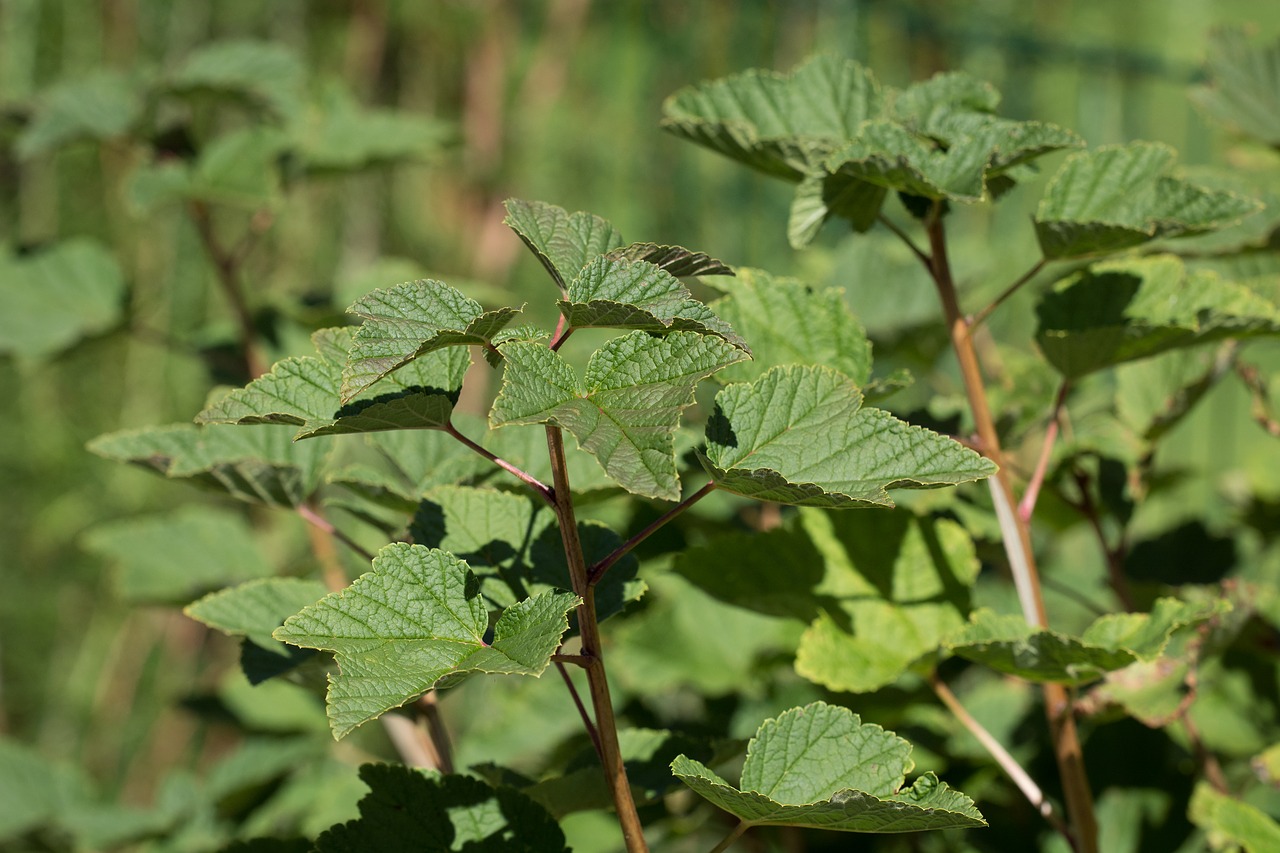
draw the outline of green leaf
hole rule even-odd
[[[487,430],[482,442],[484,447],[544,483],[550,484],[555,480],[548,452],[545,430],[541,428],[501,428]],[[566,460],[571,489],[578,500],[596,499],[620,493],[621,489],[605,471],[593,455],[581,453],[569,453]],[[506,475],[500,475],[491,464],[488,469],[496,475],[490,482],[501,483]]]
[[[0,738],[0,801],[6,805],[0,811],[0,843],[15,839],[30,831],[52,823],[68,809],[88,799],[88,781],[77,767],[54,762],[27,745],[5,738]]]
[[[663,129],[764,172],[794,181],[800,181],[826,153],[858,135],[862,123],[884,112],[884,96],[871,73],[856,62],[821,55],[799,66],[787,75],[753,69],[736,75],[682,89],[664,102]]]
[[[1272,147],[1280,147],[1280,40],[1264,45],[1253,45],[1247,32],[1238,28],[1225,28],[1212,34],[1209,40],[1208,57],[1210,84],[1193,88],[1191,99],[1213,117]]]
[[[808,365],[817,364],[838,370],[860,387],[868,383],[871,371],[871,345],[861,324],[846,304],[843,289],[817,288],[793,278],[776,277],[762,270],[742,269],[735,278],[723,280],[718,283],[728,296],[713,303],[712,309],[752,344],[752,360],[728,367],[717,376],[717,380],[727,382],[755,380],[772,368],[786,364]]]
[[[363,109],[349,91],[337,86],[330,86],[319,106],[311,111],[295,133],[302,158],[309,170],[332,172],[352,171],[402,161],[427,159],[439,153],[451,134],[450,125],[431,118],[407,112],[381,109]]]
[[[1238,845],[1248,853],[1263,853],[1280,849],[1280,824],[1259,808],[1217,791],[1208,782],[1200,781],[1196,786],[1188,807],[1188,818],[1196,825],[1207,831],[1215,848],[1229,844]]]
[[[1045,297],[1037,308],[1038,322],[1037,341],[1046,358],[1068,378],[1077,378],[1110,366],[1172,350],[1218,340],[1280,334],[1280,308],[1241,284],[1221,280],[1215,272],[1187,269],[1179,258],[1167,254],[1145,258],[1101,263],[1069,278]]]
[[[793,248],[802,249],[809,245],[827,221],[836,215],[847,219],[856,232],[865,232],[875,225],[884,201],[888,195],[888,190],[845,172],[827,173],[819,171],[805,177],[796,188],[788,221],[788,241]]]
[[[700,252],[696,252],[680,247],[641,242],[611,250],[603,256],[609,260],[650,263],[674,277],[690,277],[712,275],[718,276],[723,275],[730,276],[734,274],[733,270],[723,262]]]
[[[650,262],[618,260],[602,257],[589,263],[569,284],[566,299],[556,303],[571,327],[605,327],[665,331],[683,330],[716,335],[749,354],[750,350],[729,324],[720,319],[704,304],[694,299],[680,281],[671,274]]]
[[[187,423],[105,434],[89,442],[88,449],[101,456],[142,466],[172,478],[187,478],[199,485],[224,490],[240,500],[286,506],[296,506],[306,502],[319,486],[321,468],[330,448],[325,442],[295,444],[292,440],[293,429],[270,425],[247,427],[220,425],[199,427]]]
[[[1050,260],[1112,252],[1143,244],[1157,238],[1197,234],[1222,228],[1259,209],[1257,202],[1231,193],[1206,190],[1169,175],[1175,153],[1169,146],[1138,142],[1123,146],[1105,147],[1070,155],[1048,186],[1035,217],[1035,227],[1044,256]]]
[[[165,160],[140,166],[131,174],[126,196],[134,212],[143,216],[165,206],[193,201],[256,210],[276,204],[281,198],[281,181],[279,161],[287,145],[286,135],[274,129],[258,127],[233,131],[215,138],[204,147],[192,165]]]
[[[1000,93],[989,83],[979,80],[964,72],[946,72],[936,74],[927,80],[914,83],[893,96],[892,113],[895,119],[924,132],[935,127],[944,119],[958,111],[987,114],[994,113],[1001,100]]]
[[[909,743],[878,726],[865,724],[850,710],[818,702],[788,711],[764,723],[750,743],[739,788],[734,788],[700,763],[681,755],[672,764],[672,772],[694,791],[747,824],[799,826],[841,831],[886,833],[983,826],[987,824],[969,798],[949,788],[929,773],[904,790],[905,774],[912,766]]]
[[[342,372],[355,335],[351,329],[337,328],[317,331],[312,337],[321,357],[290,358],[276,364],[270,372],[206,408],[196,417],[197,423],[288,424],[301,426],[294,439],[326,435],[410,429],[446,429],[470,359],[465,349],[442,350],[411,362],[369,385],[344,406],[340,399]]]
[[[659,338],[637,331],[609,341],[591,357],[583,382],[560,356],[543,345],[519,342],[506,343],[501,349],[507,363],[502,387],[490,415],[492,425],[551,423],[571,431],[582,448],[594,455],[611,478],[632,493],[668,500],[680,499],[673,438],[683,409],[693,403],[696,383],[744,355],[722,339],[690,332],[674,332]]]
[[[340,672],[329,677],[328,712],[335,738],[431,689],[444,675],[472,672],[540,675],[568,627],[567,612],[577,606],[578,598],[570,593],[541,593],[508,608],[496,622],[492,643],[483,640],[490,621],[475,578],[464,562],[442,551],[397,542],[380,550],[372,569],[345,590],[332,594],[287,620],[272,636],[293,645],[335,652]]]
[[[341,403],[348,403],[375,382],[415,359],[441,348],[472,345],[490,345],[493,337],[522,310],[510,308],[487,312],[477,303],[446,284],[432,280],[420,280],[373,292],[356,301],[347,311],[363,319],[342,374]]]
[[[232,636],[245,636],[262,645],[272,643],[271,634],[290,616],[325,596],[328,591],[322,582],[297,578],[263,578],[212,593],[186,606],[183,611],[189,617]]]
[[[186,603],[214,589],[238,582],[271,574],[271,568],[254,541],[251,529],[240,513],[208,506],[186,506],[166,514],[119,520],[95,526],[84,535],[83,544],[89,551],[120,565],[117,587],[121,598],[136,603]]]
[[[121,316],[125,292],[123,274],[113,255],[97,242],[86,238],[72,238],[31,256],[19,258],[0,256],[0,301],[5,307],[0,313],[0,350],[24,358],[38,359],[52,356],[83,338],[114,327]]]
[[[509,199],[504,203],[507,213],[504,221],[534,253],[563,292],[567,290],[568,285],[591,260],[623,245],[622,237],[608,221],[585,212],[570,213],[563,208],[542,202]]]
[[[509,787],[492,788],[479,780],[461,775],[432,775],[403,766],[367,764],[360,767],[360,776],[371,790],[359,803],[360,819],[332,827],[319,837],[314,845],[317,853],[428,853],[464,850],[474,853],[567,853],[564,836],[556,822],[546,811],[523,794]]]
[[[826,367],[781,366],[772,369],[754,382],[729,385],[717,395],[715,412],[707,425],[707,446],[704,463],[718,487],[753,498],[791,504],[836,507],[866,504],[893,506],[885,489],[899,487],[912,488],[948,485],[985,478],[996,470],[991,462],[955,442],[927,430],[904,423],[885,412],[861,407],[862,395],[850,379]]]
[[[175,91],[212,93],[240,98],[269,110],[282,119],[291,117],[300,109],[306,74],[305,66],[292,51],[277,42],[246,40],[229,40],[206,45],[188,54],[180,66],[169,77],[169,87]]]
[[[107,140],[125,135],[142,116],[143,100],[138,81],[135,77],[106,69],[100,69],[85,77],[56,84],[38,97],[32,119],[15,141],[15,150],[19,158],[26,159],[82,139]]]
[[[801,675],[832,690],[865,693],[890,685],[921,660],[935,659],[945,639],[964,626],[970,603],[970,590],[980,568],[973,544],[963,527],[952,521],[905,513],[845,513],[833,516],[805,509],[804,523],[827,562],[826,577],[820,589],[830,602],[802,635],[796,658],[796,670]]]
[[[1168,597],[1155,600],[1150,613],[1114,613],[1098,617],[1080,637],[1086,643],[1107,648],[1128,650],[1141,660],[1152,660],[1163,654],[1171,636],[1179,628],[1194,625],[1230,611],[1232,605],[1225,599],[1186,601]]]

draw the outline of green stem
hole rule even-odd
[[[489,460],[529,486],[540,498],[550,506],[556,507],[556,500],[552,488],[547,486],[523,470],[501,458],[459,432],[450,422],[444,428],[445,432],[478,454]]]
[[[1070,385],[1069,380],[1064,379],[1057,393],[1036,467],[1018,506],[1018,514],[1023,523],[1029,523],[1052,456],[1052,450],[1059,432],[1062,412]]]
[[[926,224],[930,244],[929,271],[934,280],[963,379],[971,411],[982,446],[983,453],[1000,467],[988,481],[1000,524],[1005,549],[1028,623],[1040,627],[1048,627],[1028,525],[1017,516],[1011,479],[1004,465],[1000,439],[992,416],[981,369],[971,335],[971,326],[961,312],[947,252],[947,242],[941,213],[936,207]],[[1097,853],[1097,827],[1092,794],[1085,771],[1070,695],[1062,685],[1046,684],[1043,689],[1051,736],[1074,836],[1082,853]]]
[[[590,582],[578,530],[567,471],[567,463],[561,430],[554,426],[546,426],[546,432],[553,477],[554,507],[560,529],[573,590],[582,599],[577,611],[582,656],[587,659],[586,672],[599,740],[599,750],[607,783],[610,789],[628,853],[649,853],[622,759],[616,725],[603,658],[593,587]]]
[[[591,717],[582,700],[576,686],[573,682],[571,676],[563,662],[555,658],[560,656],[553,656],[553,659],[562,678],[565,682],[568,690],[587,731],[589,737],[598,756],[600,756],[603,765],[603,752],[598,732]],[[586,666],[581,663],[579,665]]]
[[[588,573],[588,580],[591,585],[597,584],[606,572],[610,568],[637,546],[660,528],[717,488],[713,480],[706,485],[651,523],[604,558],[591,567]]]
[[[745,822],[740,822],[717,846],[709,853],[722,853],[726,850],[744,834],[749,829],[751,825]]]

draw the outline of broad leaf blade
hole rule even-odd
[[[348,310],[365,320],[356,334],[342,378],[341,403],[348,403],[380,379],[413,360],[441,348],[471,345],[490,345],[493,337],[519,313],[521,309],[507,308],[485,313],[479,304],[440,281],[420,280],[373,292],[356,301]]]
[[[766,721],[750,744],[739,791],[698,762],[681,755],[671,764],[674,774],[700,795],[750,825],[786,825],[856,832],[902,832],[987,825],[971,799],[942,785],[932,773],[919,778],[913,786],[903,789],[906,771],[911,767],[909,743],[877,726],[862,724],[858,716],[847,710],[820,702],[785,712],[776,719]]]
[[[1127,666],[1137,659],[1135,654],[1123,648],[1108,648],[1087,643],[1079,639],[1050,631],[1033,629],[1019,616],[998,616],[987,610],[974,612],[969,625],[949,639],[949,646],[954,653],[1008,674],[1034,681],[1079,685],[1101,678],[1106,672]]]
[[[678,500],[680,492],[674,453],[674,435],[683,409],[692,404],[696,383],[743,357],[742,352],[719,338],[690,332],[674,332],[659,338],[638,331],[610,341],[592,356],[582,383],[559,355],[538,344],[515,342],[502,345],[507,364],[502,387],[490,415],[492,425],[552,423],[571,431],[581,447],[594,455],[611,478],[632,493],[669,500]]]
[[[180,92],[210,92],[244,99],[268,109],[281,118],[291,118],[301,107],[306,74],[306,69],[294,53],[279,43],[248,40],[229,40],[206,45],[190,53],[169,78],[169,87]]]
[[[1039,323],[1036,340],[1048,360],[1068,378],[1077,378],[1113,365],[1175,349],[1223,339],[1280,334],[1280,308],[1239,283],[1224,281],[1210,271],[1188,271],[1180,259],[1169,255],[1098,264],[1068,279],[1044,298],[1037,308]]]
[[[429,690],[445,675],[475,671],[539,676],[568,626],[567,614],[579,601],[569,593],[542,593],[508,608],[497,621],[491,645],[483,640],[490,621],[475,579],[464,563],[446,552],[397,542],[380,550],[372,569],[345,590],[330,595],[287,620],[272,636],[293,645],[335,652],[340,672],[329,679],[328,712],[335,738],[341,738],[356,727]]]
[[[282,625],[287,618],[325,596],[327,590],[322,582],[297,578],[264,578],[245,583],[207,595],[185,607],[183,612],[189,617],[218,630],[234,636],[248,636],[256,642],[271,640],[271,633]]]
[[[1167,146],[1150,143],[1132,143],[1125,146],[1104,147],[1070,156],[1050,183],[1035,216],[1036,231],[1045,257],[1052,260],[1111,252],[1136,246],[1157,238],[1202,233],[1224,227],[1257,210],[1258,203],[1231,193],[1210,191],[1168,175],[1175,153]]]
[[[17,138],[15,150],[20,158],[26,159],[81,139],[108,140],[126,134],[141,117],[144,105],[139,81],[131,76],[102,68],[83,78],[59,83],[39,95],[32,120]]]
[[[1254,45],[1245,31],[1235,28],[1219,30],[1210,37],[1208,59],[1211,83],[1192,90],[1191,98],[1213,117],[1273,147],[1280,147],[1280,40],[1264,45]]]
[[[651,263],[671,275],[677,277],[691,277],[709,275],[734,275],[733,270],[725,263],[700,252],[695,252],[679,246],[669,246],[645,242],[631,244],[608,252],[603,256],[609,260],[628,261],[641,261]]]
[[[850,379],[826,367],[783,366],[772,369],[754,382],[727,386],[716,397],[716,411],[707,426],[707,447],[704,462],[718,487],[749,497],[791,504],[836,507],[866,504],[893,506],[886,489],[950,485],[984,478],[995,471],[994,464],[951,440],[898,420],[880,410],[861,408],[862,396]]]
[[[1188,809],[1188,816],[1194,824],[1232,845],[1239,845],[1248,853],[1262,853],[1280,848],[1280,823],[1256,806],[1217,791],[1207,782],[1202,781],[1196,784]]]
[[[620,234],[608,221],[585,212],[570,213],[563,208],[542,202],[509,199],[504,203],[508,216],[503,220],[521,239],[540,260],[562,291],[567,290],[568,285],[591,260],[622,246],[623,242]]]

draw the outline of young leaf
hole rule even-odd
[[[660,338],[636,331],[610,341],[592,356],[582,382],[558,354],[538,344],[511,342],[501,347],[507,363],[503,384],[489,417],[493,425],[552,423],[571,431],[582,448],[594,455],[611,478],[630,492],[667,500],[680,499],[673,438],[682,410],[694,402],[693,392],[697,382],[744,357],[742,352],[719,338],[690,332],[673,332]]]
[[[1166,145],[1138,142],[1123,146],[1110,146],[1070,155],[1050,183],[1035,215],[1035,227],[1044,256],[1051,260],[1112,252],[1136,246],[1157,238],[1197,234],[1222,228],[1259,209],[1257,202],[1231,193],[1210,191],[1168,175],[1176,153]]]
[[[514,853],[568,853],[561,827],[543,808],[515,789],[507,787],[492,788],[476,778],[458,775],[432,775],[403,766],[367,764],[360,767],[360,776],[371,792],[359,801],[360,818],[328,829],[315,842],[316,853],[447,853],[451,851],[510,851]]]
[[[684,330],[717,335],[745,352],[751,351],[729,324],[719,318],[704,304],[694,299],[679,280],[656,265],[645,261],[626,261],[602,257],[590,262],[568,285],[567,298],[556,303],[571,327],[607,327],[662,331]]]
[[[764,723],[750,743],[739,787],[735,788],[700,763],[682,755],[672,762],[672,772],[701,796],[734,815],[749,826],[774,825],[809,827],[840,831],[888,833],[985,826],[985,820],[968,797],[947,787],[931,773],[921,776],[911,787],[903,788],[906,772],[912,768],[909,743],[877,726],[864,723],[850,710],[818,702],[786,712]]]
[[[471,345],[491,346],[492,338],[522,310],[509,307],[485,313],[479,304],[449,286],[435,280],[420,280],[373,292],[357,301],[347,310],[364,320],[356,334],[342,378],[341,403],[348,403],[372,384],[413,360],[441,348]]]
[[[106,140],[121,136],[128,132],[142,115],[143,103],[138,80],[116,71],[101,69],[84,78],[59,83],[39,95],[32,119],[15,141],[15,150],[19,158],[26,159],[81,139]]]
[[[83,544],[90,551],[119,564],[121,568],[116,587],[123,599],[143,603],[186,603],[212,590],[234,583],[271,574],[271,569],[253,539],[251,530],[240,513],[211,507],[192,505],[165,514],[119,520],[96,526],[86,533]]]
[[[846,304],[843,291],[837,288],[819,289],[793,278],[775,277],[761,270],[743,269],[736,277],[717,283],[728,295],[710,306],[752,344],[752,360],[730,366],[716,376],[717,380],[727,382],[755,380],[773,367],[786,364],[819,364],[838,370],[860,387],[868,383],[871,371],[871,345],[861,324]]]
[[[199,485],[225,490],[240,500],[288,506],[303,504],[318,488],[321,468],[330,448],[323,442],[296,444],[292,441],[292,429],[269,425],[246,427],[219,425],[199,427],[187,423],[167,426],[122,431],[97,437],[88,444],[89,451],[113,460],[130,462],[156,471],[169,478],[189,478]]]
[[[1280,308],[1239,283],[1223,281],[1213,271],[1187,270],[1180,259],[1169,254],[1138,259],[1100,263],[1068,279],[1044,298],[1037,308],[1039,323],[1036,340],[1048,360],[1068,378],[1077,378],[1107,367],[1174,349],[1225,339],[1280,334]]]
[[[431,689],[446,674],[471,672],[540,675],[568,627],[567,613],[579,603],[576,595],[544,592],[508,608],[496,622],[492,644],[483,640],[490,621],[475,578],[462,561],[446,552],[395,542],[379,551],[372,569],[345,590],[331,594],[288,619],[272,636],[293,645],[335,652],[340,672],[329,679],[328,712],[335,738]]]
[[[608,221],[585,212],[570,213],[563,208],[542,202],[508,199],[504,204],[507,214],[504,221],[534,253],[550,274],[562,291],[567,291],[568,282],[576,278],[585,265],[598,256],[623,246],[622,237]]]
[[[0,350],[27,359],[47,358],[72,345],[82,338],[112,328],[120,318],[125,292],[124,276],[114,257],[96,241],[74,237],[29,257],[17,258],[0,256],[0,302],[6,307],[0,313]]]
[[[758,499],[798,505],[844,507],[865,504],[893,506],[885,489],[930,487],[968,482],[989,476],[996,468],[990,461],[944,436],[901,422],[882,410],[862,408],[862,394],[849,378],[826,367],[784,366],[774,368],[752,383],[729,385],[716,396],[716,411],[707,424],[707,447],[703,462],[719,488]]]
[[[1253,45],[1247,33],[1239,28],[1227,28],[1212,34],[1209,41],[1208,60],[1210,84],[1192,89],[1191,98],[1213,117],[1272,147],[1280,147],[1280,40],[1264,45]]]
[[[401,367],[368,386],[345,406],[339,401],[344,361],[353,344],[354,330],[337,328],[321,330],[312,335],[321,357],[290,358],[276,364],[272,371],[203,410],[196,418],[198,423],[289,424],[301,426],[294,439],[326,435],[409,429],[443,429],[449,425],[454,403],[470,360],[467,351],[457,348],[435,352]]]

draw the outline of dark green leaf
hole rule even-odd
[[[671,275],[678,277],[689,277],[709,275],[734,275],[733,270],[724,263],[701,252],[696,252],[677,246],[660,245],[648,242],[631,244],[608,252],[603,256],[609,260],[630,261],[641,261],[651,263]]]
[[[585,212],[570,213],[563,208],[542,202],[508,199],[505,203],[507,215],[504,221],[534,253],[563,291],[567,290],[568,285],[591,260],[623,245],[622,237],[608,221]]]

